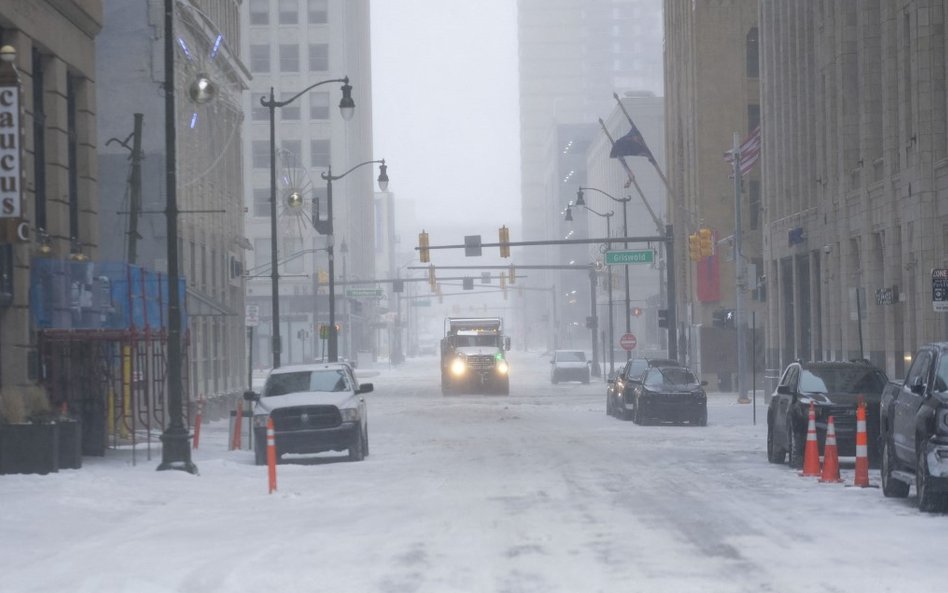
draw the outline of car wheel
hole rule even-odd
[[[897,462],[894,456],[894,453],[887,439],[883,441],[883,448],[880,473],[881,474],[882,491],[885,497],[904,498],[908,495],[910,487],[907,483],[903,482],[892,477],[892,472],[897,469]]]
[[[582,383],[585,384],[589,384],[590,382],[590,376],[588,372],[582,380]]]
[[[786,459],[786,455],[787,451],[783,448],[777,445],[775,441],[775,436],[772,422],[768,422],[767,441],[767,455],[769,463],[778,464],[783,464]]]
[[[929,481],[931,477],[927,463],[927,458],[924,445],[919,443],[916,448],[917,452],[916,475],[916,489],[917,493],[919,510],[923,512],[940,512],[945,510],[948,499],[948,495],[938,492],[932,492]]]
[[[267,455],[265,438],[255,437],[254,448],[254,457],[255,465],[259,466],[267,464]]]
[[[606,403],[606,412],[607,416],[612,416],[613,414],[612,403],[612,399],[608,393],[607,392]]]
[[[789,464],[792,469],[802,469],[804,460],[803,458],[804,452],[804,442],[796,432],[793,427],[792,422],[788,422],[788,427],[787,425],[789,444]]]
[[[348,457],[350,461],[362,461],[365,456],[363,432],[361,426],[357,426],[352,437],[352,442],[348,450]]]
[[[631,418],[634,424],[639,425],[641,422],[639,412],[639,406],[633,402],[633,408],[631,412]]]
[[[701,427],[707,426],[707,409],[705,405],[699,413],[694,423]]]
[[[369,448],[368,429],[366,425],[363,435],[363,449],[364,457],[369,457]]]
[[[553,384],[557,384],[559,381],[557,374],[554,372],[551,377],[551,383]]]

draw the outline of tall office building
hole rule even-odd
[[[275,148],[277,152],[277,245],[279,265],[281,364],[314,360],[326,352],[316,328],[329,320],[327,237],[316,233],[311,224],[312,200],[317,200],[321,217],[326,217],[327,184],[321,173],[343,174],[352,167],[373,159],[369,19],[369,0],[250,0],[244,3],[242,18],[245,28],[244,47],[252,74],[251,91],[244,99],[244,126],[246,229],[253,251],[248,266],[247,303],[258,306],[260,323],[253,341],[254,366],[270,367],[272,360],[272,324],[269,109],[260,104],[272,88],[276,101],[287,101],[317,82],[349,76],[356,108],[352,120],[347,122],[340,116],[341,83],[321,84],[275,112]],[[345,288],[342,279],[374,278],[374,189],[378,166],[364,166],[332,184],[335,241],[336,321],[342,325],[339,357],[353,357],[356,351],[371,347],[373,304],[344,303]],[[286,199],[293,190],[301,190],[303,203],[296,209]]]
[[[598,131],[597,118],[607,116],[615,107],[613,92],[650,91],[659,94],[662,87],[662,17],[660,0],[520,0],[518,6],[518,31],[520,87],[522,221],[524,240],[562,239],[569,231],[563,226],[562,211],[575,193],[577,184],[585,183],[584,166],[585,158],[565,158],[580,145],[587,147]],[[561,276],[550,273],[530,272],[541,286],[557,285],[557,291],[565,295],[575,289],[578,294],[587,293],[588,280],[574,273]],[[533,312],[526,322],[534,334],[544,334],[551,322],[540,317],[549,307],[548,299],[540,294],[527,296],[529,303],[525,310]],[[561,264],[561,250],[535,250],[524,250],[524,263]],[[552,346],[553,340],[550,334],[547,345]]]

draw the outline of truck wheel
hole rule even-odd
[[[498,392],[501,395],[509,395],[509,379],[503,382],[499,387]]]
[[[781,464],[785,463],[787,451],[776,444],[772,421],[768,422],[767,441],[767,456],[770,463],[777,464]]]
[[[897,465],[892,448],[888,441],[890,439],[885,439],[883,443],[883,447],[881,467],[881,476],[882,490],[885,497],[904,498],[908,495],[910,487],[907,483],[903,482],[892,477],[892,472],[897,469]]]
[[[930,487],[929,481],[931,477],[929,473],[929,469],[927,465],[927,458],[923,442],[919,443],[916,448],[917,452],[916,475],[916,486],[919,510],[923,512],[940,512],[945,510],[948,499],[948,495],[938,492],[933,492]]]
[[[362,461],[365,456],[363,432],[361,426],[357,426],[352,437],[352,441],[348,450],[348,457],[350,461]]]

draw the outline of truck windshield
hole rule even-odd
[[[279,396],[293,393],[317,391],[322,392],[332,392],[347,391],[348,384],[344,371],[336,369],[314,371],[305,371],[271,374],[266,383],[263,393],[263,397]]]
[[[831,393],[842,394],[881,393],[886,383],[885,378],[873,368],[855,365],[853,366],[827,367],[815,367],[803,370],[800,381],[800,391],[810,393]]]
[[[497,343],[497,336],[491,335],[456,335],[453,340],[455,345],[463,347],[468,346],[495,346]]]

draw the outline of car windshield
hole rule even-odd
[[[625,374],[626,378],[631,379],[640,377],[644,371],[648,369],[648,361],[644,359],[633,359],[628,366]]]
[[[684,368],[666,367],[652,371],[649,377],[649,381],[652,385],[661,384],[673,386],[687,386],[696,385],[698,382],[690,370]]]
[[[349,384],[345,372],[339,369],[329,369],[325,370],[289,372],[273,374],[268,378],[262,397],[280,396],[292,393],[317,391],[322,392],[339,392],[349,390]]]
[[[881,393],[886,383],[885,377],[874,368],[859,365],[851,366],[813,367],[807,369],[803,369],[801,374],[799,390],[806,393],[831,393],[846,394]]]
[[[586,358],[584,352],[580,351],[562,351],[556,353],[555,358],[556,362],[585,362]]]

